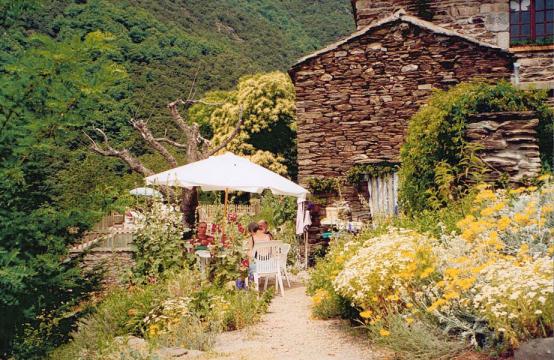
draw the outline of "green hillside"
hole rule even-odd
[[[45,12],[49,13],[49,19],[37,19],[40,23],[39,31],[54,34],[56,38],[61,40],[77,33],[82,35],[95,29],[115,35],[119,54],[115,60],[126,65],[132,80],[132,97],[142,111],[149,113],[184,92],[188,91],[194,74],[198,71],[197,87],[200,93],[210,89],[228,89],[243,75],[262,71],[285,70],[298,58],[350,32],[354,27],[349,0],[323,0],[304,1],[300,0],[205,0],[201,1],[139,0],[109,1],[99,0],[83,1],[60,1],[51,5],[46,5]]]
[[[172,130],[166,107],[167,103],[179,97],[187,97],[196,73],[195,98],[200,98],[207,90],[230,90],[242,75],[286,69],[298,58],[351,31],[354,27],[349,0],[112,0],[0,0],[0,224],[0,359],[12,353],[23,359],[38,358],[66,339],[75,319],[68,315],[75,304],[87,294],[93,284],[84,280],[73,263],[65,263],[67,245],[73,241],[102,214],[117,206],[126,189],[142,183],[142,179],[118,160],[91,153],[84,135],[94,127],[103,128],[115,148],[127,147],[155,172],[167,166],[148,149],[129,123],[131,118],[148,120],[150,128],[159,135]]]

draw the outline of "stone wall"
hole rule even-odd
[[[480,145],[483,149],[478,152],[478,156],[487,164],[490,170],[488,175],[491,180],[498,180],[505,174],[509,175],[511,181],[516,182],[539,175],[541,168],[538,140],[536,129],[539,121],[533,112],[502,112],[500,113],[484,113],[470,118],[466,131],[466,138],[472,142]]]
[[[432,17],[425,17],[425,12],[417,5],[422,1],[408,0],[353,0],[354,14],[358,29],[362,28],[377,19],[390,15],[400,8],[405,9],[408,14],[422,18],[440,26],[507,49],[510,45],[509,28],[509,0],[428,0],[428,10]],[[554,89],[554,44],[545,46],[518,46],[509,50],[516,52],[519,70],[513,82],[525,88],[532,87],[547,89]]]
[[[84,254],[81,264],[82,268],[86,271],[104,271],[104,275],[102,279],[102,287],[107,288],[121,284],[121,282],[134,265],[134,251],[101,251],[93,249]]]
[[[333,49],[298,64],[290,70],[295,86],[297,98],[298,147],[299,178],[303,184],[311,176],[342,176],[357,160],[379,160],[398,161],[400,147],[403,141],[408,120],[427,99],[433,88],[445,89],[453,85],[477,77],[492,80],[511,78],[512,57],[501,50],[485,47],[458,37],[444,35],[398,20],[373,29]],[[353,188],[346,188],[344,192],[346,199],[351,202],[355,217],[364,212]]]
[[[410,0],[391,0],[385,1],[359,0],[353,2],[357,27],[362,28],[378,18],[387,16],[399,9],[404,9],[411,15],[419,17],[441,26],[492,44],[505,48],[509,48],[509,1],[505,0],[429,0],[427,6],[419,6],[420,1]]]

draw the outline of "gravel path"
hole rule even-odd
[[[285,287],[285,297],[278,295],[274,297],[268,312],[259,323],[251,327],[237,331],[220,334],[213,350],[210,354],[209,359],[226,359],[263,360],[294,359],[301,360],[344,359],[354,360],[363,359],[382,359],[383,355],[370,348],[369,344],[363,337],[351,335],[348,331],[348,325],[343,322],[336,320],[327,321],[312,319],[310,315],[310,299],[305,293],[305,287],[297,283],[290,288]]]

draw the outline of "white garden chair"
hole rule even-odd
[[[280,267],[281,272],[285,277],[286,280],[289,288],[291,287],[287,269],[287,262],[288,254],[290,250],[291,246],[290,244],[282,243],[280,245],[280,253],[281,269]]]
[[[267,289],[267,284],[269,276],[275,276],[276,288],[278,292],[280,291],[282,296],[284,296],[284,289],[281,274],[281,268],[282,264],[281,259],[281,249],[282,243],[274,241],[270,241],[266,242],[260,242],[255,244],[252,251],[253,256],[253,260],[255,263],[255,270],[253,274],[255,287],[259,292],[259,280],[261,277],[265,277],[264,291]]]

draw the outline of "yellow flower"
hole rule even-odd
[[[521,193],[526,190],[524,189],[526,188],[521,187],[520,188],[514,189],[509,191],[509,194],[516,195]]]
[[[542,212],[545,214],[547,214],[554,211],[554,205],[548,204],[549,205],[544,205],[542,208]]]
[[[499,211],[505,208],[506,204],[506,203],[502,201],[503,202],[499,202],[494,205],[493,208],[495,211]]]
[[[409,326],[410,325],[414,322],[414,319],[410,317],[406,318],[406,322]]]
[[[494,214],[495,213],[495,209],[490,207],[488,207],[481,210],[480,214],[485,217],[488,217]]]
[[[441,307],[441,306],[446,304],[447,302],[446,300],[441,298],[434,302],[427,310],[430,312],[431,312]]]
[[[454,263],[459,264],[465,263],[469,261],[469,258],[465,256],[462,256],[457,258],[451,261]]]
[[[527,188],[527,191],[532,192],[536,191],[537,189],[537,187],[535,186],[531,186]]]
[[[465,240],[469,242],[473,240],[475,235],[473,231],[471,229],[467,229],[462,232],[461,237]]]
[[[453,278],[457,277],[457,276],[460,272],[460,270],[456,268],[449,268],[445,270],[445,274],[450,277]]]
[[[380,329],[380,332],[379,332],[381,336],[386,337],[390,335],[390,332],[388,330],[384,329]]]
[[[158,334],[159,330],[159,329],[158,325],[154,324],[155,325],[151,325],[148,330],[148,334],[151,336],[156,336]]]
[[[475,202],[477,203],[481,203],[488,200],[492,200],[496,199],[496,196],[492,190],[487,189],[480,192],[479,192],[475,198]]]
[[[367,319],[371,317],[372,313],[372,311],[370,310],[366,310],[361,312],[360,311],[360,316],[365,319]]]
[[[422,279],[426,278],[433,273],[434,269],[433,267],[428,267],[421,273],[420,278],[422,278]]]
[[[529,219],[528,215],[520,213],[516,213],[513,218],[515,222],[521,225],[525,225],[528,223]]]
[[[482,191],[487,189],[490,188],[491,185],[486,183],[481,183],[476,186],[476,188],[477,190]]]
[[[545,174],[539,177],[538,178],[539,181],[543,181],[544,182],[548,181],[551,177],[551,175],[547,174]]]
[[[459,296],[459,294],[455,292],[452,291],[447,293],[444,296],[444,297],[446,300],[450,300],[456,298],[460,297]]]
[[[406,306],[408,308],[412,308],[414,305],[411,303],[407,303]]]
[[[394,301],[398,301],[399,299],[399,298],[397,294],[391,294],[393,295],[389,295],[385,298],[388,300]]]
[[[472,286],[476,279],[475,277],[471,277],[469,278],[463,279],[458,282],[458,284],[463,290],[467,290]]]
[[[497,226],[500,231],[502,231],[504,230],[510,225],[511,221],[508,217],[504,216],[498,220]]]

